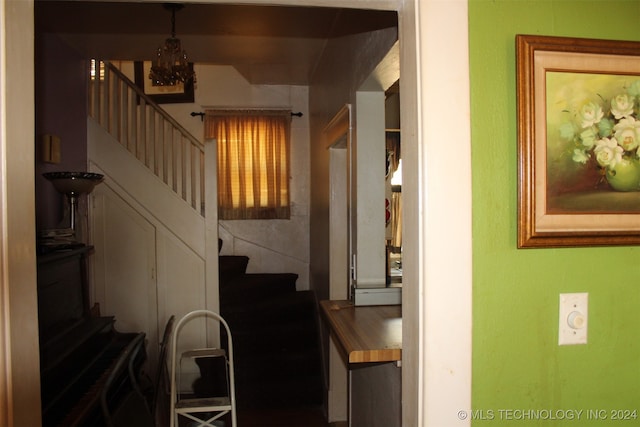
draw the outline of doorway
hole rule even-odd
[[[33,4],[29,2],[13,2],[11,8],[5,9],[7,26],[2,28],[3,40],[17,52],[24,52],[9,63],[2,63],[0,73],[12,82],[13,91],[2,91],[8,109],[0,109],[7,125],[5,134],[0,135],[0,141],[11,168],[2,170],[3,181],[11,191],[7,194],[8,206],[3,213],[12,230],[25,232],[8,234],[6,242],[11,247],[25,249],[17,252],[3,252],[3,264],[9,266],[8,282],[3,283],[4,289],[12,294],[12,311],[5,306],[4,314],[13,321],[8,323],[24,332],[25,320],[33,322],[33,307],[29,308],[34,298],[28,285],[34,277],[33,192],[29,186],[34,154],[25,142],[35,139],[29,123],[34,121],[33,101],[23,95],[33,93],[33,80],[27,77],[33,74],[33,56],[31,38],[23,35],[33,33]],[[468,82],[468,63],[464,59],[468,54],[466,31],[468,18],[466,3],[441,4],[410,2],[403,6],[401,1],[396,3],[405,24],[401,29],[405,44],[403,63],[408,65],[405,83],[406,92],[404,129],[410,131],[404,136],[405,145],[414,159],[404,166],[412,187],[419,187],[424,194],[438,193],[435,181],[423,188],[418,182],[425,171],[426,161],[419,154],[432,153],[434,159],[442,157],[435,143],[418,150],[422,114],[433,113],[432,120],[443,118],[438,112],[444,99],[456,100],[458,108],[468,96],[468,88],[460,82]],[[410,263],[412,279],[418,283],[420,264],[430,265],[429,280],[440,287],[437,298],[432,298],[431,306],[454,304],[470,297],[470,290],[459,292],[458,287],[443,286],[471,272],[471,255],[458,251],[459,273],[452,277],[444,266],[440,269],[437,255],[433,253],[418,259],[423,243],[418,244],[426,226],[432,238],[429,243],[438,247],[441,242],[448,246],[459,240],[470,241],[470,231],[442,237],[436,229],[454,229],[460,224],[459,216],[447,216],[447,202],[435,207],[422,219],[411,217],[410,229],[415,233],[407,236],[404,243],[416,253]],[[470,371],[465,368],[458,370],[457,378],[463,378],[450,386],[448,394],[425,388],[425,379],[417,375],[418,354],[423,359],[437,362],[438,358],[420,346],[425,334],[417,322],[405,335],[416,343],[410,352],[411,358],[405,364],[409,381],[405,382],[407,394],[416,397],[404,403],[407,425],[422,425],[424,420],[436,426],[458,407],[465,407],[466,396],[470,396]],[[11,375],[22,380],[5,395],[14,412],[16,424],[36,425],[38,414],[31,409],[37,405],[37,395],[23,391],[37,389],[35,374],[39,356],[31,351],[37,334],[15,333],[5,337],[5,348],[10,348],[14,360],[21,360],[22,368],[10,367],[4,373],[5,379]],[[449,361],[462,359],[456,366],[466,366],[468,350],[445,342],[436,350],[449,356]],[[413,319],[422,319],[424,308],[417,291],[405,306],[405,315]],[[426,200],[418,200],[418,190],[407,193],[406,203],[418,215],[426,206]],[[437,333],[433,336],[451,336],[452,331],[445,315],[442,322],[432,322],[429,329]],[[325,1],[280,0],[277,4],[290,5],[321,6]],[[428,420],[418,409],[418,397],[424,395],[425,404],[430,408]],[[470,341],[471,333],[465,329],[462,336],[456,332],[456,343]],[[346,7],[363,7],[364,1],[342,1]],[[389,7],[389,2],[369,1],[367,5],[373,7]],[[450,58],[446,63],[436,61],[426,62],[432,55]],[[459,73],[452,76],[452,61],[464,78],[456,80]],[[462,278],[461,283],[470,289],[469,279]],[[470,139],[463,134],[459,140],[460,145]],[[424,99],[428,91],[433,100],[429,103]],[[417,35],[415,26],[426,29]],[[447,37],[448,44],[440,43],[443,37]],[[405,275],[410,264],[405,263]],[[432,382],[438,384],[438,378]]]

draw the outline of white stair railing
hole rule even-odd
[[[89,103],[89,115],[114,137],[123,146],[195,210],[204,216],[205,180],[204,145],[194,137],[118,69],[105,60],[102,68],[97,60],[95,66],[95,78],[90,78]],[[104,75],[100,76],[100,69],[104,69]]]

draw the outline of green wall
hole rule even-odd
[[[473,199],[473,396],[473,426],[640,426],[640,330],[640,265],[640,247],[597,247],[546,249],[516,249],[517,225],[517,142],[515,60],[515,34],[529,34],[640,41],[640,0],[568,1],[469,0],[472,135]],[[589,292],[589,324],[588,345],[558,346],[558,307],[559,293]],[[636,420],[613,421],[611,410],[636,410]],[[545,416],[548,409],[552,418],[542,421],[527,419],[534,414]],[[607,417],[598,420],[590,410]],[[563,416],[575,418],[559,420]]]

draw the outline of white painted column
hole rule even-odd
[[[386,287],[385,248],[385,213],[384,209],[385,191],[385,95],[383,91],[359,91],[356,95],[356,138],[355,163],[357,208],[356,249],[357,247],[356,280],[357,288],[382,288]]]
[[[403,342],[403,356],[406,347],[417,357],[408,367],[403,364],[409,388],[414,381],[418,398],[417,419],[402,424],[431,427],[470,426],[472,344],[472,241],[471,154],[469,82],[468,5],[466,0],[414,0],[415,22],[410,24],[415,31],[416,49],[415,76],[409,76],[409,80],[415,78],[417,91],[416,105],[417,109],[415,145],[406,151],[407,134],[403,132],[403,196],[407,197],[405,180],[412,183],[410,217],[405,223],[415,224],[408,237],[410,248],[405,248],[405,258],[410,250],[410,258],[402,266],[413,265],[404,287],[405,300],[416,298],[410,310],[403,310],[403,318],[411,317],[417,324],[417,332],[407,326]],[[418,284],[418,289],[407,295],[407,288],[411,282]],[[402,96],[411,96],[410,89],[401,88]],[[402,68],[401,86],[407,68]],[[402,124],[411,126],[403,115]],[[410,337],[418,338],[416,343],[410,343]],[[417,375],[417,380],[411,379],[409,375]],[[404,159],[413,159],[407,165]]]

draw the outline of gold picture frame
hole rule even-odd
[[[518,248],[568,247],[640,244],[640,162],[636,159],[640,154],[640,127],[640,42],[528,35],[516,35],[516,63],[518,154]],[[629,113],[629,99],[633,104]]]
[[[194,85],[192,80],[185,84],[178,84],[174,86],[153,86],[149,78],[149,74],[151,66],[151,61],[134,61],[134,77],[136,85],[157,104],[176,103],[194,103]],[[193,72],[193,63],[189,63],[189,66]]]

